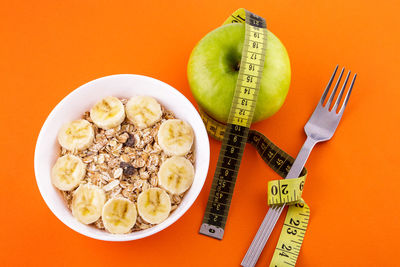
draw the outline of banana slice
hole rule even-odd
[[[194,168],[191,162],[187,159],[183,157],[172,157],[163,162],[158,173],[159,185],[170,193],[179,195],[183,193],[192,185],[194,177]]]
[[[147,96],[135,96],[128,101],[126,105],[126,114],[128,118],[134,125],[140,129],[143,129],[153,125],[161,118],[162,114],[161,106],[154,98]]]
[[[63,125],[60,130],[58,134],[58,140],[61,146],[68,150],[74,151],[75,150],[83,150],[89,147],[93,143],[94,137],[94,131],[92,125],[87,120],[79,119],[81,120],[76,120],[69,123]]]
[[[107,201],[104,206],[102,212],[102,219],[105,229],[114,234],[122,234],[127,233],[135,225],[137,217],[137,213],[136,208],[134,203],[127,199],[123,198],[112,198]]]
[[[59,189],[64,191],[68,191],[73,189],[78,186],[84,177],[86,172],[86,166],[79,157],[72,155],[67,154],[57,159],[55,164],[52,169],[51,178],[53,184]]]
[[[100,188],[96,186],[87,184],[82,184],[76,189],[74,193],[71,207],[73,216],[81,222],[85,224],[89,224],[94,222],[100,218],[105,201],[106,197],[104,191]]]
[[[116,127],[124,121],[125,117],[125,111],[124,107],[122,103],[117,97],[110,96],[103,99],[94,105],[90,111],[90,116],[93,122],[99,127],[103,129],[108,129]]]
[[[137,205],[139,214],[146,222],[153,224],[158,224],[164,221],[168,217],[171,210],[171,203],[169,195],[163,190],[158,188],[151,188],[146,190],[139,194],[137,201]]]
[[[193,143],[194,138],[194,134],[192,129],[190,125],[185,122],[181,120],[175,119],[171,119],[162,123],[159,129],[158,136],[158,142],[160,146],[166,154],[174,156],[183,156],[189,152]]]

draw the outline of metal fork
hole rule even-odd
[[[337,65],[334,71],[321,98],[308,122],[306,124],[304,128],[307,138],[296,158],[285,179],[296,178],[299,176],[304,166],[311,151],[316,143],[329,140],[333,135],[338,125],[348,101],[357,75],[356,73],[353,78],[344,100],[341,109],[337,112],[338,107],[343,95],[351,72],[349,71],[344,82],[332,109],[330,109],[332,103],[343,74],[344,70],[343,67],[335,85],[325,105],[323,104],[327,96],[338,68]],[[251,267],[255,265],[276,223],[280,216],[285,205],[281,205],[279,206],[272,206],[268,211],[262,223],[245,256],[242,261],[241,266],[247,267]]]

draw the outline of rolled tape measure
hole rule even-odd
[[[279,175],[284,178],[287,174],[294,161],[292,157],[273,143],[261,133],[250,129],[252,119],[256,104],[264,63],[267,41],[267,35],[266,24],[264,19],[242,8],[234,12],[224,23],[245,23],[245,38],[238,79],[227,124],[223,124],[213,119],[200,108],[200,114],[210,136],[222,142],[221,148],[203,221],[199,233],[222,240],[236,179],[244,149],[246,143],[253,145],[264,161],[269,166]],[[268,182],[268,205],[290,205],[280,237],[270,266],[294,266],[296,262],[308,223],[310,213],[309,208],[301,197],[303,190],[307,171],[304,167],[299,178],[280,180],[276,180]]]

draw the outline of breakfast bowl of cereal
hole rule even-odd
[[[189,100],[174,88],[156,79],[139,75],[122,74],[103,77],[84,84],[65,97],[51,112],[40,131],[36,146],[34,163],[36,179],[41,194],[47,205],[57,218],[73,230],[92,238],[109,241],[129,241],[149,236],[166,228],[180,218],[193,204],[201,190],[207,176],[210,154],[208,136],[201,118]]]

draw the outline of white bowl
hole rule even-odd
[[[154,234],[164,229],[176,221],[186,212],[196,199],[202,188],[208,172],[210,153],[208,136],[202,120],[194,107],[187,98],[175,89],[164,82],[148,77],[139,75],[122,74],[108,76],[91,81],[79,87],[63,99],[52,111],[46,120],[39,134],[35,150],[34,166],[37,183],[42,196],[48,206],[58,219],[75,231],[92,238],[109,241],[126,241],[138,239]],[[60,128],[64,123],[80,118],[84,112],[88,110],[98,101],[109,95],[127,98],[136,95],[147,95],[152,96],[168,109],[175,113],[176,117],[189,123],[193,128],[195,135],[195,176],[193,184],[186,194],[178,208],[162,223],[151,228],[123,235],[111,234],[105,231],[81,223],[75,219],[64,201],[60,192],[52,185],[50,177],[51,169],[59,154],[60,147],[57,141],[57,135]]]

